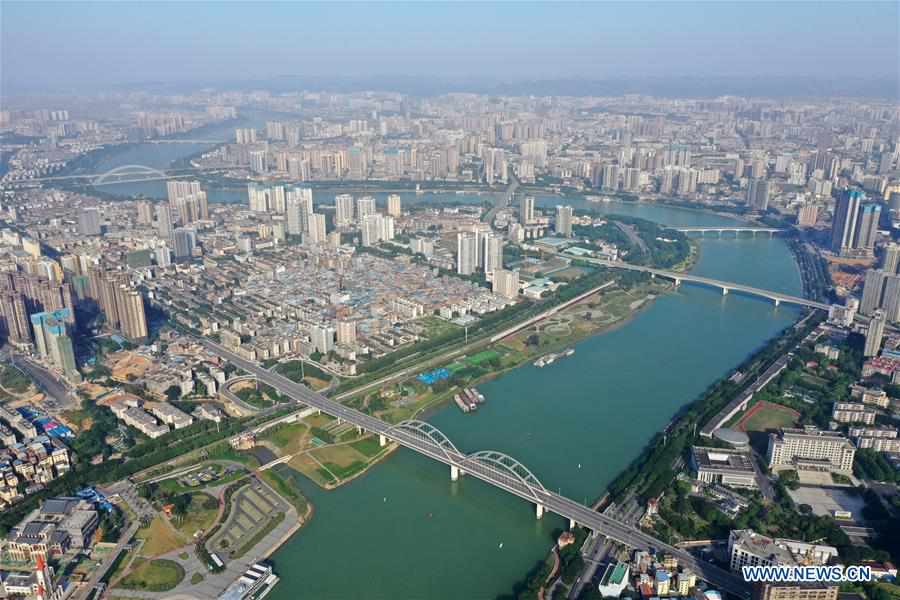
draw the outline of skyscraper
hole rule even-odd
[[[832,251],[843,256],[871,256],[876,242],[881,210],[879,205],[871,203],[861,204],[864,196],[860,190],[844,190],[837,201],[833,220],[832,243]]]
[[[325,216],[314,212],[311,216],[310,221],[309,231],[304,233],[303,241],[307,244],[324,244],[326,241],[326,229]]]
[[[191,228],[177,228],[174,233],[174,254],[176,259],[182,259],[191,257],[196,244],[196,232]]]
[[[859,312],[865,315],[872,315],[882,304],[882,300],[885,278],[885,272],[877,269],[871,269],[866,272],[862,297]]]
[[[66,322],[70,317],[69,313],[70,309],[66,308],[52,312],[34,313],[30,318],[34,331],[35,342],[40,355],[56,367],[67,379],[79,381],[81,377],[77,369],[72,341],[68,333]]]
[[[387,214],[396,217],[400,217],[402,213],[401,202],[401,197],[397,194],[390,194],[387,198]]]
[[[353,197],[348,194],[340,194],[335,197],[335,226],[341,226],[348,225],[354,221],[354,206]]]
[[[504,239],[499,233],[489,233],[483,237],[484,241],[483,258],[483,268],[485,275],[488,280],[492,280],[494,273],[498,270],[503,268],[503,255]]]
[[[522,196],[519,209],[519,220],[522,225],[531,224],[534,220],[534,198],[530,196]]]
[[[370,196],[365,196],[357,199],[356,207],[357,211],[357,220],[361,223],[363,222],[366,216],[376,214],[376,203],[374,198]]]
[[[470,275],[475,272],[477,265],[477,258],[478,254],[477,249],[477,235],[473,232],[457,232],[457,274]]]
[[[497,294],[506,298],[514,299],[518,296],[519,290],[519,275],[518,271],[514,271],[502,269],[499,269],[494,272],[494,276],[492,286],[492,291]]]
[[[572,224],[573,210],[571,206],[556,205],[556,217],[555,230],[557,234],[566,237],[572,237]]]
[[[884,250],[884,254],[882,264],[882,270],[889,274],[897,274],[900,270],[900,244],[893,242],[886,244]]]
[[[755,210],[760,211],[764,211],[767,209],[769,200],[769,182],[765,179],[752,179],[749,184],[746,199],[748,205]]]
[[[160,203],[156,205],[156,215],[157,221],[156,226],[159,237],[165,240],[171,240],[173,230],[172,226],[171,209],[167,204]]]
[[[88,236],[101,235],[101,222],[99,209],[96,207],[85,207],[78,214],[79,231],[81,235]]]
[[[869,357],[876,356],[880,349],[882,341],[885,323],[885,316],[883,311],[877,310],[870,320],[866,334],[864,350],[864,356]]]
[[[124,336],[132,340],[145,340],[148,335],[148,330],[143,298],[140,292],[123,284],[116,289],[116,299],[119,311],[120,327]]]
[[[286,203],[287,231],[288,235],[299,235],[307,231],[309,227],[310,217],[313,212],[313,205],[312,190],[308,188],[295,187],[288,190]]]

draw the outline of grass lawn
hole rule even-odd
[[[794,425],[799,415],[796,411],[787,407],[769,402],[762,401],[749,408],[750,412],[755,410],[749,417],[741,418],[736,425],[737,429],[745,431],[766,431],[783,427],[790,427]]]
[[[207,531],[214,524],[218,510],[218,502],[213,496],[203,493],[195,493],[191,495],[191,502],[185,515],[181,517],[173,518],[172,522],[175,526],[178,532],[187,537],[192,539],[196,532],[201,531]]]
[[[354,448],[352,444],[331,446],[311,451],[315,458],[324,464],[333,464],[339,467],[346,467],[356,462],[366,462],[366,456]]]
[[[205,578],[203,574],[199,573],[195,573],[191,575],[191,577],[190,581],[192,585],[196,585],[202,582]]]
[[[310,456],[303,454],[293,458],[288,464],[292,468],[300,472],[322,488],[337,483],[337,481],[328,472],[322,469]]]
[[[350,444],[353,448],[366,457],[369,458],[376,456],[384,449],[379,444],[378,436],[370,436]]]
[[[307,445],[307,441],[309,437],[309,427],[301,422],[296,423],[284,424],[272,428],[262,434],[263,439],[271,442],[281,450],[283,454],[294,454],[300,451]]]
[[[166,520],[163,516],[157,514],[153,519],[149,526],[142,528],[137,532],[136,537],[145,541],[140,552],[142,556],[149,557],[157,556],[178,548],[184,545],[177,532]]]
[[[3,365],[0,371],[0,386],[14,394],[21,394],[27,391],[31,385],[31,380],[15,367],[8,365]]]
[[[293,505],[301,517],[305,515],[308,509],[308,502],[297,484],[295,478],[295,474],[290,468],[285,465],[277,465],[275,469],[270,469],[261,473],[260,477],[265,481],[284,499]]]
[[[171,590],[179,584],[185,577],[185,571],[179,564],[173,561],[160,559],[142,561],[119,583],[119,587],[127,589],[163,592]]]

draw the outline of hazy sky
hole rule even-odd
[[[799,76],[827,79],[851,77],[898,79],[900,13],[897,2],[774,2],[546,3],[354,4],[167,2],[86,3],[14,2],[0,0],[2,81],[5,91],[31,86],[130,83],[146,81],[187,81],[256,80],[279,76],[360,78],[378,75],[407,75],[459,80],[503,81],[582,77],[586,79],[700,76],[732,77]]]

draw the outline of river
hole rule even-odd
[[[529,363],[479,387],[488,400],[475,414],[465,415],[450,405],[429,418],[463,451],[491,449],[507,452],[529,467],[546,487],[589,503],[640,451],[653,434],[663,428],[673,415],[800,315],[799,309],[733,293],[723,297],[718,290],[685,284],[675,292],[664,295],[621,326],[577,343],[575,355],[540,370]],[[552,545],[551,533],[566,524],[553,514],[536,521],[532,505],[471,478],[450,482],[448,468],[403,449],[350,484],[326,493],[300,476],[299,484],[315,506],[314,519],[272,557],[282,580],[269,597],[273,600],[375,598],[491,599],[507,592]],[[694,273],[799,295],[802,283],[791,253],[783,240],[762,238],[702,239]],[[648,204],[612,203],[590,205],[597,210],[636,216],[670,225],[728,225],[734,221],[716,215]],[[451,201],[459,198],[448,193],[403,197],[411,201]],[[548,208],[559,202],[557,197],[538,197],[537,206]],[[241,191],[234,191],[227,201],[241,199]],[[318,202],[330,196],[317,192]],[[148,164],[134,155],[135,164]]]

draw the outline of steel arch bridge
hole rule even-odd
[[[123,179],[130,181],[137,180],[149,180],[164,179],[168,177],[164,172],[154,168],[141,165],[123,165],[112,169],[100,175],[92,181],[92,185],[100,185],[114,183],[119,183]]]
[[[386,431],[384,435],[389,438],[394,438],[404,434],[410,435],[418,441],[432,446],[452,465],[456,466],[464,473],[487,475],[500,479],[508,485],[519,489],[524,492],[536,502],[541,503],[547,490],[537,477],[523,464],[516,459],[502,452],[491,450],[479,451],[467,455],[461,452],[441,430],[427,422],[413,419],[400,422]]]
[[[393,438],[392,434],[399,432],[403,432],[413,436],[420,441],[437,446],[438,450],[450,461],[456,461],[465,454],[461,453],[443,432],[429,423],[420,420],[410,419],[401,422],[391,427],[384,434],[389,438]]]

